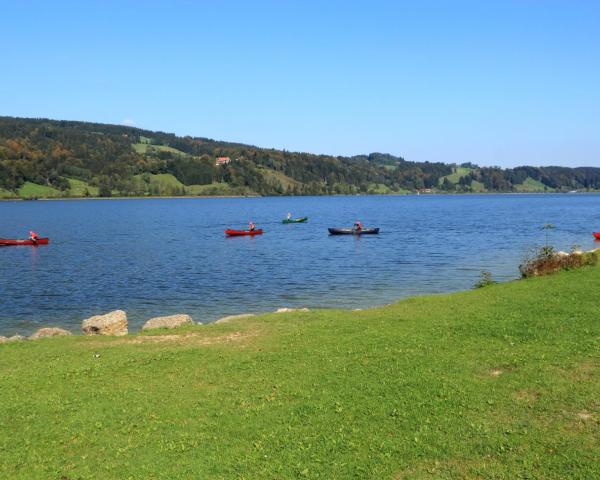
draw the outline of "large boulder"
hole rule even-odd
[[[85,335],[97,335],[120,336],[127,335],[128,331],[128,325],[127,316],[125,312],[121,310],[115,310],[115,311],[102,315],[93,316],[87,319],[83,320],[81,328]]]
[[[167,316],[161,317],[156,317],[151,319],[146,322],[142,328],[142,330],[146,330],[164,328],[172,329],[183,325],[190,324],[194,324],[193,320],[189,315],[185,314],[178,314],[176,315]]]
[[[228,323],[235,320],[240,319],[246,318],[253,317],[256,315],[254,314],[237,314],[239,315],[234,315],[223,317],[215,321],[214,323],[219,324]]]
[[[72,333],[62,328],[52,327],[47,327],[45,328],[41,328],[34,333],[28,338],[32,340],[47,337],[68,336]]]

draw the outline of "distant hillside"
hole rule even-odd
[[[55,120],[0,117],[0,198],[20,197],[26,198],[107,196],[198,195],[312,195],[374,193],[404,193],[425,190],[436,192],[506,192],[592,190],[600,190],[600,168],[522,167],[513,169],[483,168],[470,164],[463,165],[407,161],[400,157],[379,153],[349,157],[339,157],[268,149],[247,145],[145,130],[126,126]]]

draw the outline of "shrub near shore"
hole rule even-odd
[[[570,253],[559,251],[558,253],[552,246],[545,246],[532,256],[526,259],[519,267],[520,272],[523,278],[546,275],[556,273],[562,270],[567,270],[579,268],[586,266],[593,266],[598,264],[598,250],[594,250],[587,252],[578,251],[575,247]]]
[[[506,478],[583,479],[600,478],[597,447],[600,436],[599,338],[600,268],[588,267],[541,278],[505,283],[457,294],[411,298],[390,306],[356,312],[342,311],[297,312],[241,318],[220,325],[186,326],[180,329],[121,337],[69,336],[0,345],[0,478],[29,479],[321,478],[443,478]]]

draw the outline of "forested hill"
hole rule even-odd
[[[0,117],[0,198],[18,197],[22,198],[151,195],[287,195],[378,193],[401,193],[429,190],[433,192],[529,192],[587,190],[600,190],[600,168],[524,167],[509,169],[481,167],[471,164],[450,164],[408,161],[388,154],[375,153],[350,157],[340,157],[283,151],[189,136],[184,137],[125,126],[69,121]]]

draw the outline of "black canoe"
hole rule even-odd
[[[379,228],[364,228],[360,230],[355,230],[351,228],[328,228],[330,235],[351,235],[374,234],[379,234]]]

